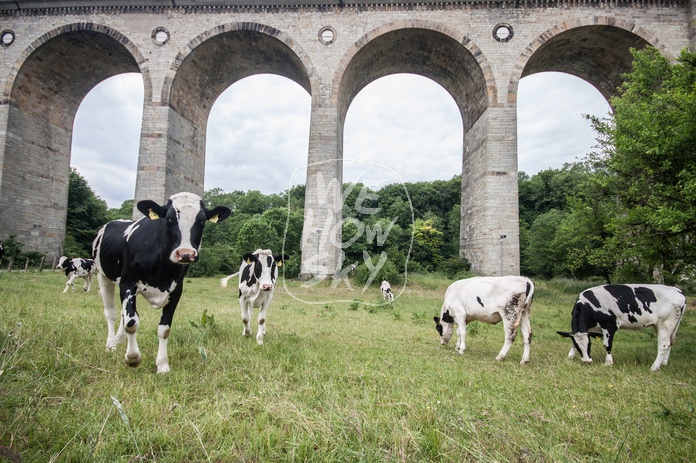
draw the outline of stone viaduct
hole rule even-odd
[[[462,187],[460,252],[470,260],[477,274],[498,274],[502,246],[506,273],[519,273],[516,96],[520,78],[543,71],[562,71],[585,79],[609,99],[615,93],[631,63],[630,49],[653,45],[671,60],[696,40],[695,0],[654,1],[540,0],[354,0],[94,0],[2,1],[0,12],[0,240],[13,234],[30,249],[57,255],[64,237],[73,120],[80,102],[93,87],[108,77],[125,72],[141,73],[144,85],[144,106],[134,198],[162,201],[179,190],[203,194],[207,116],[218,95],[238,80],[259,73],[279,74],[299,83],[311,96],[305,219],[303,239],[303,274],[314,273],[314,263],[320,261],[319,273],[332,274],[341,268],[340,235],[323,241],[341,220],[341,188],[326,188],[332,178],[342,182],[343,123],[352,100],[370,81],[395,73],[414,73],[434,80],[453,96],[462,116]]]

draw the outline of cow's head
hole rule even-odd
[[[275,286],[278,274],[278,267],[286,260],[290,257],[284,254],[280,255],[275,255],[269,250],[262,250],[258,249],[253,253],[248,253],[243,256],[243,260],[249,265],[253,265],[253,275],[258,282],[260,290],[265,291],[271,291]],[[251,274],[248,276],[251,278]]]
[[[592,363],[592,360],[590,356],[591,352],[591,337],[602,337],[602,335],[594,332],[578,332],[574,333],[557,331],[558,334],[562,336],[571,338],[572,343],[574,347],[581,355],[581,360],[585,363]]]
[[[192,193],[179,193],[170,197],[166,205],[162,206],[151,200],[140,201],[137,205],[139,211],[152,220],[162,220],[165,228],[166,240],[171,250],[169,257],[172,262],[178,264],[189,264],[197,261],[205,222],[207,220],[214,222],[225,220],[231,215],[231,210],[224,206],[218,206],[210,210],[206,208],[200,197]]]
[[[57,269],[67,268],[67,264],[69,261],[69,259],[65,256],[61,256],[56,266],[56,270]]]
[[[450,314],[448,310],[444,310],[441,317],[434,317],[434,321],[436,322],[436,328],[441,338],[441,345],[447,344],[450,340],[454,332],[454,319]]]

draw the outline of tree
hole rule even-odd
[[[91,245],[100,227],[108,221],[107,212],[107,205],[105,201],[96,196],[86,181],[73,167],[70,172],[69,183],[66,225],[66,235],[71,235],[79,245],[80,255],[73,255],[68,257],[89,257],[91,253]]]
[[[634,69],[611,102],[614,112],[608,119],[590,118],[599,140],[601,151],[592,157],[607,173],[602,186],[618,203],[618,213],[612,218],[613,248],[625,262],[642,262],[650,268],[659,270],[667,282],[675,282],[688,265],[692,267],[696,253],[696,53],[683,50],[673,65],[653,47],[640,51],[632,51]],[[651,271],[646,271],[645,279],[651,278]]]

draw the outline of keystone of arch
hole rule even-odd
[[[288,34],[270,26],[251,22],[238,22],[219,25],[202,33],[190,41],[180,50],[166,74],[164,80],[161,96],[161,105],[168,105],[170,102],[172,88],[176,75],[180,67],[189,54],[195,50],[198,46],[207,40],[216,36],[236,31],[252,31],[267,35],[276,39],[287,46],[297,57],[303,65],[310,83],[309,88],[302,82],[297,82],[311,95],[314,89],[318,89],[318,81],[315,68],[308,55]]]
[[[21,54],[9,71],[7,80],[3,89],[2,104],[7,104],[10,99],[15,80],[21,68],[34,51],[42,45],[51,40],[63,34],[70,32],[88,31],[101,33],[113,39],[125,47],[133,58],[139,69],[143,79],[144,89],[144,98],[146,102],[152,99],[152,87],[149,69],[146,61],[138,47],[125,36],[113,28],[100,24],[89,22],[81,22],[77,23],[67,24],[56,28],[42,35],[31,43]]]
[[[525,68],[527,64],[540,47],[562,33],[581,27],[602,26],[611,26],[628,32],[644,40],[648,44],[656,49],[664,56],[671,60],[673,56],[659,40],[655,34],[646,30],[634,23],[613,17],[599,16],[591,16],[589,17],[577,18],[571,21],[565,21],[548,29],[535,38],[521,53],[513,69],[508,88],[507,102],[510,104],[516,103],[519,83]],[[600,90],[607,100],[609,100],[608,95]]]

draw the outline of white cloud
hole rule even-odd
[[[294,184],[305,182],[306,164],[308,147],[311,99],[303,88],[288,79],[272,75],[261,75],[247,78],[235,83],[220,96],[212,108],[207,129],[205,189],[219,187],[226,191],[243,190],[259,190],[265,194],[279,193],[287,189],[291,178]],[[461,172],[462,132],[461,117],[452,97],[438,84],[421,76],[401,74],[380,79],[367,86],[356,96],[347,114],[344,137],[344,181],[350,181],[363,172],[363,180],[367,175],[365,161],[382,164],[394,170],[407,182],[447,179]],[[113,208],[134,195],[143,97],[142,78],[137,74],[124,74],[107,80],[93,89],[82,102],[75,119],[71,163],[88,181],[93,190]],[[549,168],[560,168],[565,162],[575,162],[591,151],[596,139],[588,121],[583,118],[583,114],[606,115],[610,108],[597,90],[579,78],[559,73],[541,73],[521,80],[518,95],[518,123],[519,169],[531,175]]]

